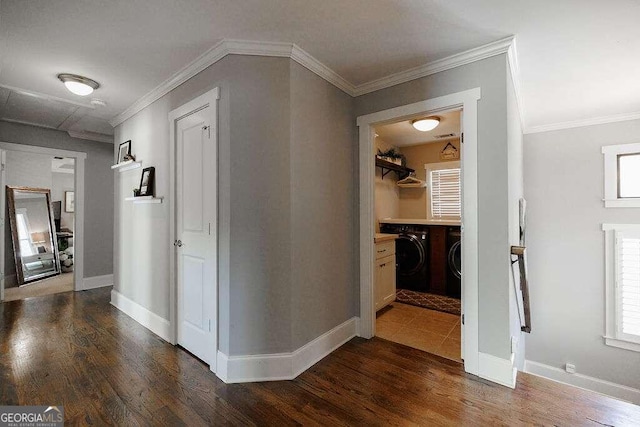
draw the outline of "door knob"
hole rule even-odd
[[[183,246],[183,242],[181,240],[178,240],[174,241],[174,246],[178,247],[182,247]]]

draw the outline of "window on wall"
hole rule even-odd
[[[605,340],[606,344],[631,350],[640,351],[640,224],[627,225],[617,224],[604,224],[603,229],[606,234],[606,331]]]
[[[605,207],[640,207],[640,143],[606,146],[601,149],[604,156],[604,199]]]
[[[461,220],[461,178],[460,161],[450,162],[429,164],[425,165],[427,181],[428,196],[427,199],[428,204],[427,211],[431,220]]]

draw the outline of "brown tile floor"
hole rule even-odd
[[[376,336],[394,342],[444,357],[451,360],[461,361],[461,333],[459,316],[400,303],[394,302],[377,313],[376,328]]]

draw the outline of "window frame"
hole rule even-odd
[[[602,152],[604,156],[604,196],[603,200],[606,208],[629,207],[640,207],[640,197],[635,198],[627,197],[620,197],[619,172],[619,157],[625,155],[640,154],[640,142],[636,143],[622,144],[606,146],[602,147]]]
[[[427,218],[431,221],[461,221],[462,213],[462,199],[463,195],[462,188],[462,176],[461,163],[458,159],[457,161],[452,161],[433,163],[428,163],[424,165],[427,191],[426,198]],[[432,194],[431,171],[444,170],[447,169],[460,169],[460,217],[453,216],[441,217],[434,217],[432,213]]]
[[[628,232],[635,234],[640,235],[640,224],[606,224],[602,224],[602,229],[605,233],[605,317],[606,321],[604,338],[605,344],[611,346],[633,351],[640,352],[640,336],[624,334],[621,329],[621,318],[622,314],[619,305],[619,294],[617,284],[617,278],[618,272],[617,268],[618,250],[617,238],[621,233]]]

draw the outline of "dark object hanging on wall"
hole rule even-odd
[[[443,160],[453,160],[458,159],[460,158],[458,149],[450,142],[448,142],[441,151],[440,154],[440,159]]]
[[[146,196],[154,196],[155,188],[155,167],[146,167],[142,172],[139,190],[139,197]]]
[[[124,142],[119,145],[117,161],[115,162],[118,164],[123,162],[126,161],[126,157],[127,155],[131,155],[131,140],[129,140]]]

